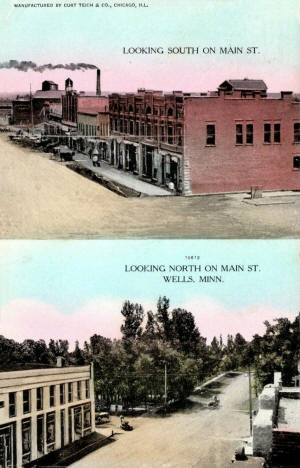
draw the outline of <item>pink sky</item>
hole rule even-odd
[[[216,89],[220,83],[229,78],[243,78],[262,79],[266,82],[269,92],[278,92],[282,90],[291,90],[299,93],[299,80],[296,74],[287,75],[286,71],[278,69],[277,73],[269,76],[259,67],[254,68],[248,65],[243,66],[233,65],[228,68],[220,65],[209,66],[204,69],[200,64],[184,67],[179,63],[174,63],[171,69],[167,63],[159,63],[154,69],[150,61],[147,65],[137,70],[138,64],[131,63],[126,66],[121,75],[119,65],[101,67],[101,86],[103,91],[111,91],[122,92],[135,91],[140,87],[151,89],[160,89],[166,91],[178,90],[203,92]],[[68,70],[48,71],[42,73],[36,72],[22,72],[14,70],[2,70],[0,72],[0,92],[29,92],[30,83],[33,91],[41,88],[41,82],[48,79],[58,83],[60,89],[64,89],[65,78],[70,77],[74,82],[74,89],[86,91],[96,91],[96,70],[82,71],[73,72]]]
[[[22,341],[27,338],[36,339],[44,339],[47,343],[51,338],[58,339],[68,339],[72,347],[76,339],[81,343],[95,333],[112,338],[120,338],[120,327],[122,319],[120,311],[122,305],[120,301],[106,298],[88,302],[82,307],[74,311],[69,315],[65,314],[52,305],[33,300],[21,299],[14,300],[0,309],[1,334],[8,338],[12,338],[18,341]],[[273,308],[263,304],[233,310],[229,310],[220,303],[209,297],[200,297],[183,304],[171,304],[171,308],[178,306],[185,308],[193,313],[198,327],[202,335],[208,338],[209,343],[214,336],[222,334],[224,338],[229,334],[241,333],[245,338],[250,339],[254,333],[263,334],[265,329],[263,322],[267,320],[271,321],[277,317],[287,316],[291,319],[295,319],[285,311]],[[148,302],[142,302],[145,310],[155,310],[155,304]]]

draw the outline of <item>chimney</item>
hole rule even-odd
[[[100,73],[101,75],[100,69],[97,69],[97,73],[96,86],[96,92],[97,96],[101,96],[101,90],[100,77]]]
[[[60,368],[63,367],[64,367],[64,358],[61,356],[57,356],[56,361],[56,367]]]

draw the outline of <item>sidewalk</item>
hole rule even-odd
[[[126,186],[132,189],[145,195],[152,196],[172,196],[172,193],[162,188],[149,183],[143,181],[139,179],[135,176],[131,174],[117,169],[111,166],[105,161],[101,161],[101,167],[94,167],[91,160],[87,155],[80,153],[76,152],[73,160],[85,167],[104,177],[122,185]]]

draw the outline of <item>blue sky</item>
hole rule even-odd
[[[121,314],[120,310],[124,300],[142,303],[146,311],[150,309],[154,311],[158,296],[165,295],[171,299],[171,307],[183,307],[193,312],[201,332],[210,339],[215,335],[242,332],[248,339],[255,333],[262,333],[264,320],[272,320],[276,317],[287,316],[293,319],[298,314],[300,293],[299,285],[300,269],[299,258],[300,242],[292,240],[264,241],[170,240],[68,241],[0,241],[0,334],[20,340],[31,338],[38,339],[65,338],[74,343],[77,338],[82,342],[94,333],[98,333],[115,338],[120,335]],[[198,283],[198,274],[193,274],[195,283],[165,283],[161,273],[125,273],[125,265],[178,265],[192,265],[260,265],[258,273],[236,272],[222,274],[223,283]],[[185,256],[200,256],[200,260],[187,260]]]
[[[103,89],[135,89],[142,86],[166,89],[205,90],[215,87],[226,78],[241,78],[245,76],[263,78],[269,83],[270,92],[285,89],[299,90],[299,83],[300,5],[299,0],[251,0],[148,0],[148,8],[79,8],[79,1],[76,8],[14,8],[12,0],[2,0],[0,7],[2,21],[0,35],[1,43],[5,45],[0,54],[0,62],[11,59],[22,60],[32,60],[38,63],[80,62],[85,61],[99,65],[103,72]],[[260,55],[218,55],[182,56],[178,55],[166,56],[127,56],[122,54],[122,48],[132,46],[187,46],[259,46]],[[8,85],[27,89],[27,79],[31,80],[35,88],[41,80],[40,74],[27,74],[0,71],[0,83],[6,90]],[[94,83],[94,75],[88,72],[72,76],[80,89],[90,88]],[[62,72],[55,75],[55,79],[62,82],[66,76]],[[21,0],[20,3],[34,3],[28,0]],[[61,3],[50,0],[44,3]],[[109,1],[112,6],[117,2]]]
[[[262,301],[281,307],[297,308],[299,303],[299,241],[217,241],[213,240],[201,241],[154,240],[136,241],[90,241],[0,241],[1,263],[1,306],[17,298],[29,298],[47,302],[60,307],[67,313],[72,313],[73,308],[83,305],[86,301],[100,297],[107,297],[125,299],[129,297],[149,301],[163,294],[171,296],[174,302],[185,301],[192,296],[209,295],[223,302],[227,307],[235,307]],[[164,282],[160,273],[125,273],[125,265],[150,265],[222,264],[260,264],[260,273],[223,273],[224,283],[214,283],[170,284]],[[200,260],[186,261],[186,255],[200,255]]]

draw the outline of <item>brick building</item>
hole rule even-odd
[[[50,453],[86,436],[95,430],[93,372],[91,366],[75,366],[77,367],[30,368],[26,370],[11,370],[7,372],[0,372],[0,466],[4,468],[13,467],[19,468]]]
[[[13,123],[16,125],[37,125],[44,121],[47,114],[53,107],[61,105],[62,99],[62,95],[66,92],[63,90],[59,90],[57,84],[46,79],[42,84],[42,89],[35,92],[32,96],[18,97],[12,102]]]
[[[170,186],[170,181],[174,186],[175,190],[186,195],[191,194],[233,191],[250,191],[254,186],[266,190],[300,190],[300,102],[292,92],[268,93],[266,84],[261,80],[242,79],[244,80],[227,80],[220,84],[217,91],[205,93],[184,93],[177,91],[170,93],[140,89],[137,93],[111,94],[109,98],[111,137],[109,160],[113,165],[159,185]]]
[[[109,96],[110,128],[111,133],[110,154],[110,161],[114,166],[132,173],[157,184],[162,185],[174,184],[174,187],[180,190],[182,173],[183,147],[183,112],[184,96],[181,91],[165,94],[161,91],[139,89],[137,93],[119,94],[115,93]]]
[[[109,116],[108,109],[105,105],[104,112],[89,110],[77,112],[77,126],[78,132],[76,137],[72,138],[76,140],[74,147],[83,152],[87,152],[90,148],[97,149],[102,158],[106,159],[108,151],[107,150],[109,142]]]
[[[300,190],[300,104],[290,91],[267,95],[265,82],[258,80],[246,80],[228,80],[221,84],[216,92],[203,96],[186,96],[184,102],[184,184],[185,192],[194,194],[206,192],[248,191],[253,187],[260,187],[264,190]]]

